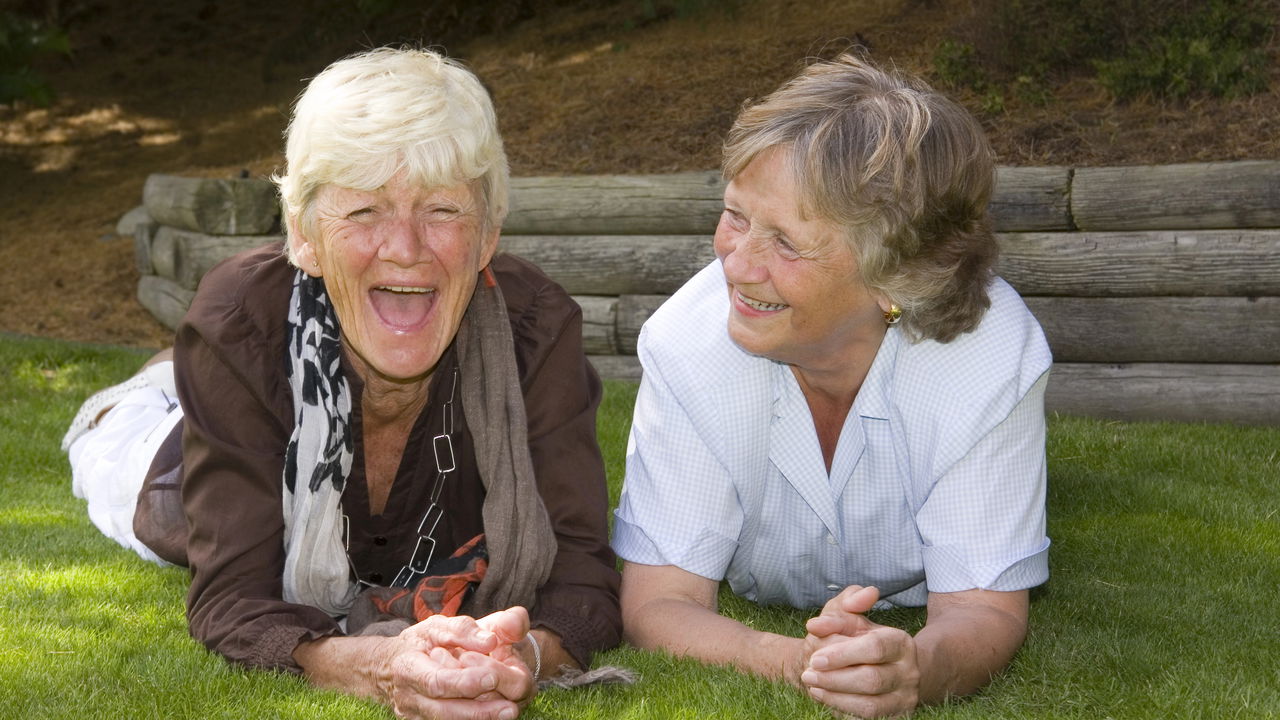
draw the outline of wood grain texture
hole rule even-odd
[[[1025,302],[1041,323],[1056,362],[1280,363],[1280,298],[1071,298],[1027,297]]]
[[[189,231],[217,235],[255,235],[269,233],[277,228],[280,211],[275,185],[267,180],[194,178],[152,173],[145,182],[142,200],[149,214],[157,223]]]
[[[572,294],[603,294],[607,295],[673,293],[698,271],[714,258],[711,235],[629,236],[624,235],[558,236],[504,236],[499,244],[503,251],[529,259]]]
[[[1280,365],[1198,364],[1089,364],[1055,363],[1046,391],[1046,410],[1050,412],[1131,421],[1219,422],[1252,425],[1280,425]]]
[[[155,274],[175,281],[182,287],[192,290],[196,289],[202,276],[220,262],[236,253],[270,244],[283,244],[283,237],[276,235],[212,235],[184,230],[167,226],[161,226],[152,241],[152,263]]]
[[[989,206],[996,231],[1028,231],[1073,230],[1074,226],[1070,212],[1070,199],[1071,169],[1066,167],[998,167],[995,190]]]
[[[1024,295],[1056,295],[1089,297],[1172,296],[1245,296],[1280,295],[1280,230],[1161,230],[1153,231],[1046,233],[1000,233],[1001,255],[996,271]]]
[[[1080,168],[1075,171],[1071,191],[1071,213],[1077,227],[1084,230],[1256,228],[1280,228],[1280,161],[1260,160],[1231,162],[1178,164],[1155,166]]]

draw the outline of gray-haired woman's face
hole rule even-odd
[[[885,328],[881,303],[862,283],[853,251],[836,227],[822,220],[800,217],[799,193],[783,151],[774,148],[758,155],[725,189],[725,210],[715,233],[715,252],[722,261],[730,298],[729,333],[734,342],[748,352],[813,371],[846,362],[852,349],[865,342],[879,343]]]
[[[315,238],[305,238],[294,248],[303,270],[316,277],[322,277],[335,308],[345,345],[366,383],[374,376],[393,381],[414,380],[429,375],[455,336],[481,270],[488,264],[496,248],[497,231],[482,235],[482,213],[471,186],[465,183],[443,188],[422,188],[407,181],[401,172],[376,191],[362,191],[326,185],[317,194],[314,202]]]

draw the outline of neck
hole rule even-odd
[[[413,423],[426,405],[428,394],[428,385],[433,373],[407,380],[388,378],[377,372],[366,363],[359,356],[344,349],[347,358],[355,374],[359,377],[363,387],[360,398],[363,420],[366,425],[393,425],[399,423]]]

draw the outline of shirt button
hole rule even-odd
[[[377,546],[385,546],[389,540],[384,536],[377,536],[373,538],[373,544]]]
[[[835,583],[831,583],[826,586],[828,590],[833,592],[837,592],[841,590],[841,586]]]
[[[373,572],[368,577],[368,581],[375,584],[381,584],[383,580],[381,573]]]
[[[825,538],[827,543],[830,545],[836,545],[837,541],[833,534],[828,533]]]

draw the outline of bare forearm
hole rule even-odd
[[[379,670],[389,660],[395,638],[367,636],[363,637],[330,637],[302,643],[294,650],[294,658],[303,669],[305,676],[317,686],[341,690],[358,696],[381,699],[385,696],[384,689],[379,686]]]
[[[940,703],[948,697],[969,694],[981,688],[1006,667],[1025,639],[1027,619],[994,607],[974,606],[950,609],[945,616],[932,619],[915,637],[920,674],[919,698],[922,704]]]
[[[803,640],[757,631],[691,601],[673,598],[653,599],[624,616],[624,637],[633,645],[647,649],[662,649],[677,655],[692,657],[713,664],[728,664],[751,673],[797,684],[803,660]]]

